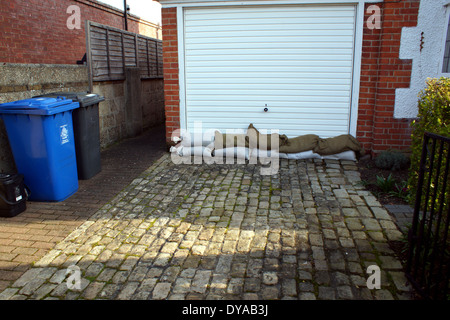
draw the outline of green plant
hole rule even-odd
[[[395,179],[392,176],[392,174],[388,174],[390,175],[386,178],[383,176],[377,176],[376,179],[376,186],[382,190],[383,192],[388,193],[392,191],[394,187],[395,183]]]
[[[414,205],[417,189],[420,160],[424,134],[426,131],[445,136],[450,137],[450,79],[442,77],[438,79],[428,79],[426,88],[419,93],[418,110],[418,119],[412,123],[412,151],[408,185],[411,194],[410,203]],[[444,172],[443,166],[440,173]]]
[[[411,223],[406,223],[405,226],[406,232],[402,232],[401,236],[399,237],[398,242],[400,245],[399,251],[397,252],[401,255],[400,256],[399,258],[405,263],[406,263],[406,256],[408,253],[410,247],[409,236],[409,230],[410,230],[412,226]]]
[[[361,186],[366,187],[370,185],[370,182],[366,180],[362,179],[358,182],[357,181],[357,185]]]
[[[407,181],[403,181],[400,183],[395,183],[394,187],[393,188],[389,193],[394,196],[405,200],[407,201],[409,199],[410,195],[410,193],[408,187],[408,183]]]
[[[409,163],[409,158],[405,154],[400,151],[396,150],[388,150],[380,153],[375,160],[375,164],[377,168],[396,171],[404,169],[408,167]]]

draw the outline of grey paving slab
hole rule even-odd
[[[398,240],[401,236],[390,214],[385,214],[380,203],[361,186],[357,169],[352,161],[295,160],[282,159],[277,174],[261,175],[261,165],[245,164],[174,164],[170,155],[166,154],[145,171],[111,201],[59,243],[30,270],[0,294],[1,299],[265,299],[406,299],[411,289],[404,281],[401,264],[389,248],[387,240]],[[366,285],[368,277],[367,266],[376,265],[381,269],[381,289],[369,289]]]
[[[408,232],[409,228],[412,224],[413,217],[414,213],[414,209],[411,206],[407,205],[385,205],[386,210],[390,213],[399,228],[401,232],[406,233]]]

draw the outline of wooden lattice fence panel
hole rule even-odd
[[[125,67],[140,67],[141,79],[158,78],[163,78],[162,63],[162,41],[160,40],[140,35],[115,28],[87,21],[86,28],[87,56],[91,81],[98,81],[121,80],[125,79]]]

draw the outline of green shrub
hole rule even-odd
[[[428,79],[426,88],[419,93],[418,112],[418,119],[413,122],[412,126],[413,130],[412,137],[412,149],[411,162],[408,185],[411,192],[411,204],[415,203],[417,188],[421,153],[423,142],[424,133],[429,132],[444,136],[450,137],[450,79],[444,77],[437,79]],[[442,175],[444,171],[443,164],[440,173]]]
[[[409,201],[410,193],[408,187],[407,181],[402,181],[398,184],[399,183],[395,183],[395,185],[392,191],[389,192],[390,194],[394,196],[402,199],[406,201]]]
[[[382,192],[388,193],[392,191],[394,187],[395,183],[395,179],[392,176],[392,174],[388,174],[390,175],[386,178],[383,177],[385,176],[377,176],[376,179],[376,186],[382,190]]]
[[[395,171],[402,170],[407,168],[409,164],[409,158],[403,153],[399,151],[395,150],[387,150],[389,151],[384,151],[379,154],[375,160],[375,164],[378,168],[383,169]]]

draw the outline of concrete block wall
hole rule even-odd
[[[126,99],[125,94],[125,81],[106,81],[104,82],[95,82],[93,88],[93,93],[95,93],[104,96],[105,100],[99,104],[100,137],[100,143],[102,150],[117,141],[121,140],[126,136],[125,111],[125,103]]]
[[[103,149],[122,139],[133,136],[127,128],[127,109],[130,104],[139,113],[142,120],[142,128],[137,131],[141,132],[148,128],[159,125],[164,124],[164,102],[163,79],[152,79],[148,80],[137,80],[132,86],[138,87],[139,103],[127,102],[130,98],[127,92],[126,81],[94,82],[93,93],[105,96],[105,100],[99,104],[100,138],[101,149]],[[1,63],[0,68],[0,103],[3,103],[20,100],[47,93],[62,91],[89,91],[87,66],[77,65],[15,64]],[[2,120],[0,120],[0,173],[16,172],[15,166],[6,131]]]
[[[137,86],[141,86],[140,95],[137,101],[132,103],[139,103],[139,105],[132,105],[138,113],[142,115],[142,128],[139,129],[126,127],[131,121],[132,113],[127,111],[127,87],[125,81],[116,81],[94,82],[93,93],[101,95],[105,97],[105,101],[101,102],[99,106],[100,124],[101,131],[100,138],[101,147],[105,148],[118,141],[133,136],[134,129],[142,131],[152,127],[164,124],[164,104],[163,79],[149,79],[147,80],[141,80]]]
[[[38,95],[56,91],[88,91],[88,71],[86,66],[82,65],[25,64],[18,64],[0,63],[0,103],[2,103],[29,98]]]
[[[10,64],[0,63],[0,103],[4,103],[14,101],[30,98],[34,96],[59,91],[88,91],[88,72],[86,66],[72,65],[54,65],[32,64]],[[0,120],[0,172],[5,173],[12,172],[16,172],[15,166],[3,120]]]
[[[164,84],[163,79],[147,79],[141,81],[142,90],[141,91],[142,97],[142,101],[143,127],[144,130],[148,128],[164,124],[165,115],[164,110]]]

